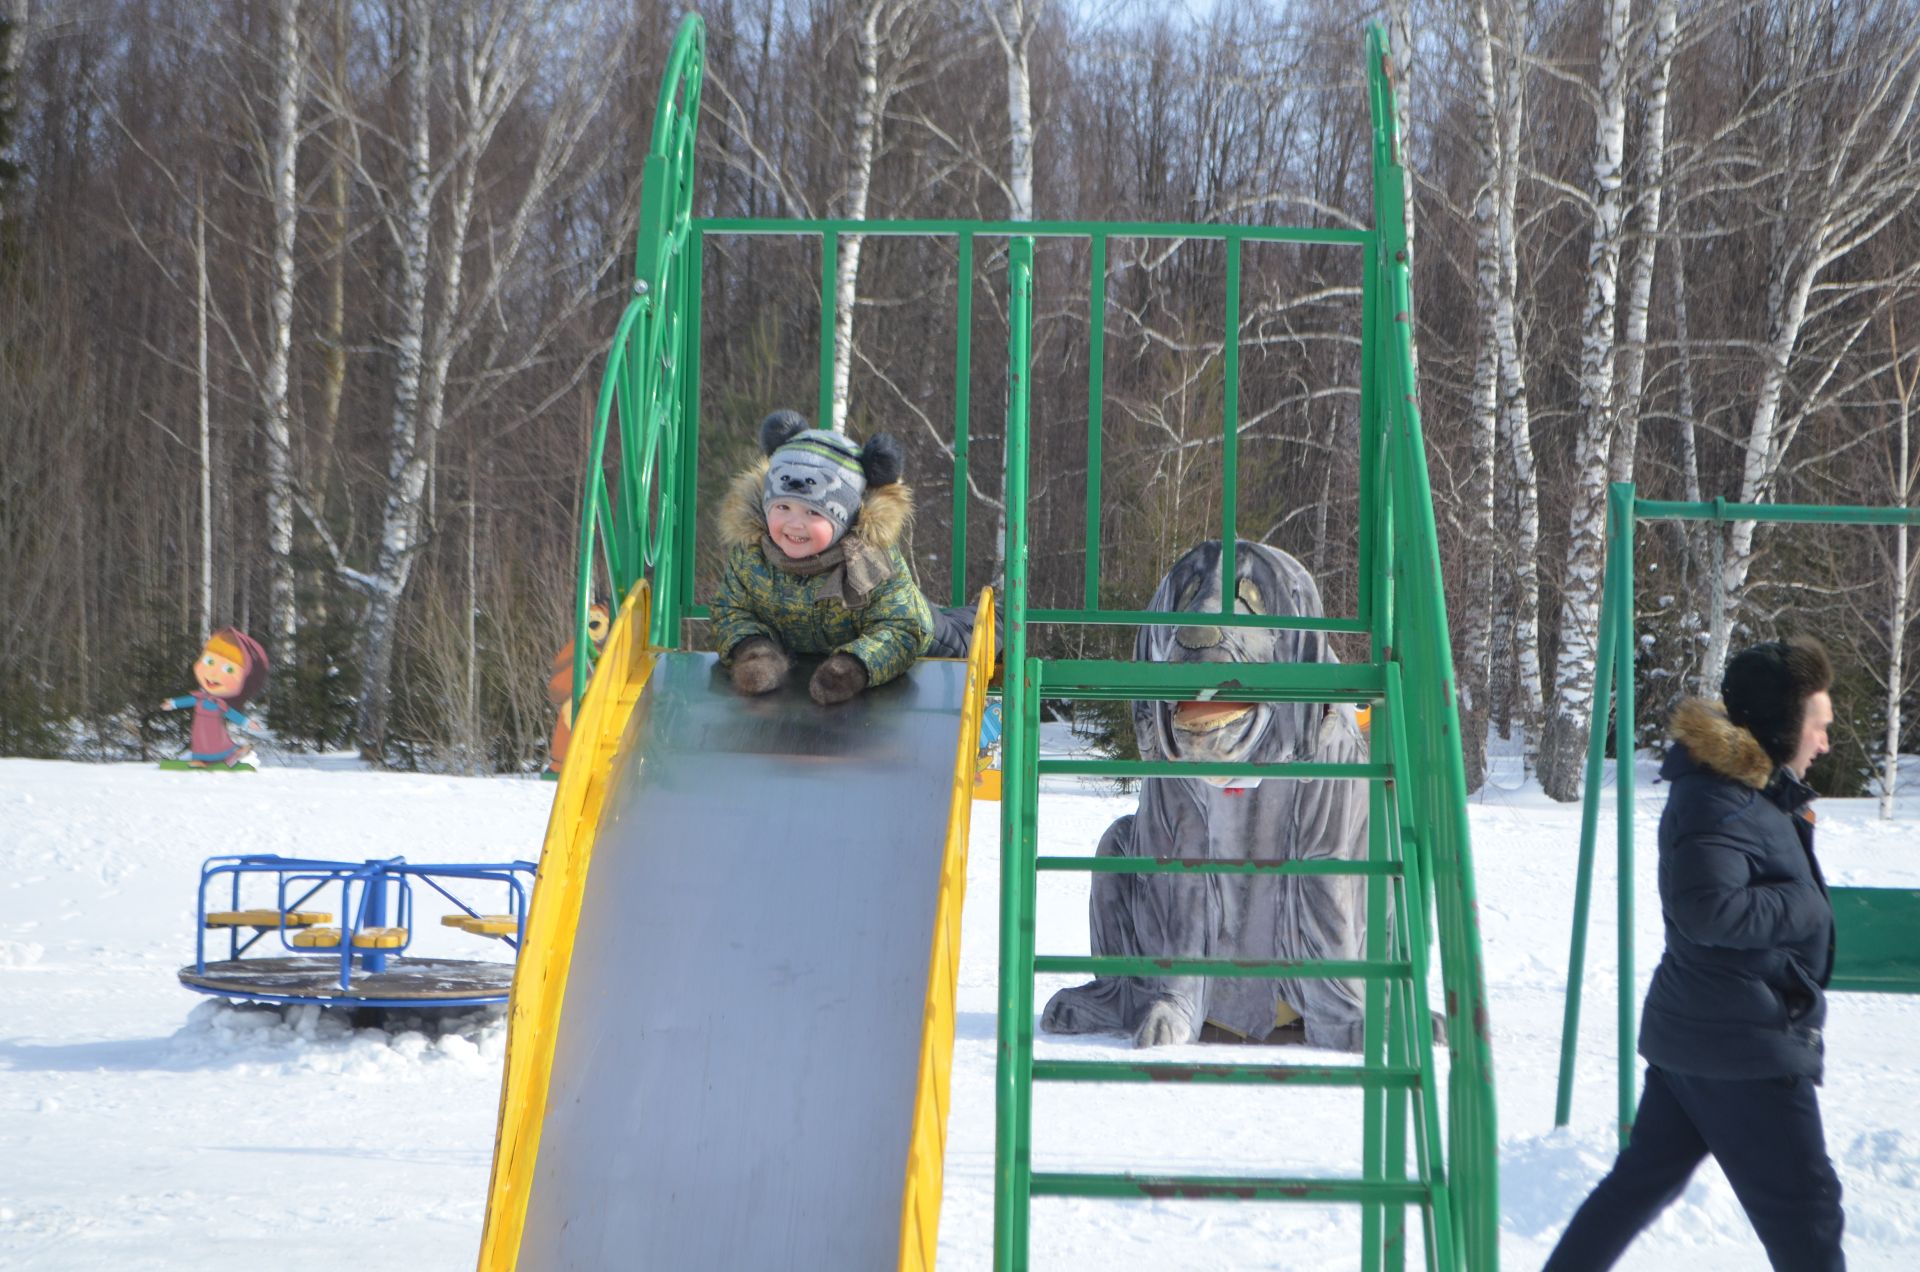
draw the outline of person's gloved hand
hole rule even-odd
[[[869,678],[866,668],[855,656],[842,652],[833,655],[820,666],[811,679],[809,691],[814,700],[821,705],[833,705],[846,701],[859,693],[867,686]]]
[[[747,695],[763,694],[778,688],[786,677],[790,664],[788,658],[777,643],[766,637],[751,637],[736,646],[731,655],[731,679],[736,690]]]

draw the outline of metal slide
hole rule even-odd
[[[880,1269],[905,1262],[904,1207],[930,1021],[930,961],[949,957],[937,941],[960,751],[970,763],[978,706],[966,662],[921,661],[905,676],[832,709],[807,697],[803,662],[780,692],[747,701],[732,691],[713,654],[657,652],[610,761],[550,1040],[549,1073],[529,1137],[538,1149],[513,1197],[494,1192],[489,1238],[502,1205],[522,1212],[519,1238],[505,1251],[483,1245],[482,1265],[542,1269]]]

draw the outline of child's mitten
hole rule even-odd
[[[820,666],[811,679],[809,690],[814,700],[821,705],[833,705],[846,701],[861,692],[868,684],[868,672],[858,658],[845,652],[833,654]]]
[[[787,656],[776,642],[766,637],[752,637],[736,646],[731,656],[731,680],[737,691],[749,695],[760,695],[774,690],[784,681],[790,665]]]

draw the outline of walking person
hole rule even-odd
[[[1719,703],[1689,699],[1673,715],[1671,748],[1660,772],[1671,786],[1658,831],[1658,876],[1666,945],[1644,1005],[1639,1052],[1648,1062],[1645,1087],[1627,1147],[1574,1216],[1546,1264],[1546,1272],[1581,1272],[1610,1268],[1634,1238],[1679,1196],[1700,1161],[1710,1153],[1717,1159],[1777,1272],[1834,1272],[1843,1269],[1841,1187],[1826,1149],[1816,1087],[1822,1077],[1826,985],[1833,965],[1834,916],[1813,850],[1812,790],[1804,781],[1809,764],[1828,749],[1832,668],[1823,646],[1809,637],[1753,645],[1729,660]]]

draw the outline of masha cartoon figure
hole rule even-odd
[[[239,710],[265,687],[269,664],[265,650],[253,638],[235,628],[222,628],[210,636],[193,669],[198,691],[163,701],[162,709],[194,708],[190,740],[190,763],[199,769],[215,765],[235,766],[252,752],[248,743],[235,743],[228,730],[229,723],[246,729],[251,720]]]

